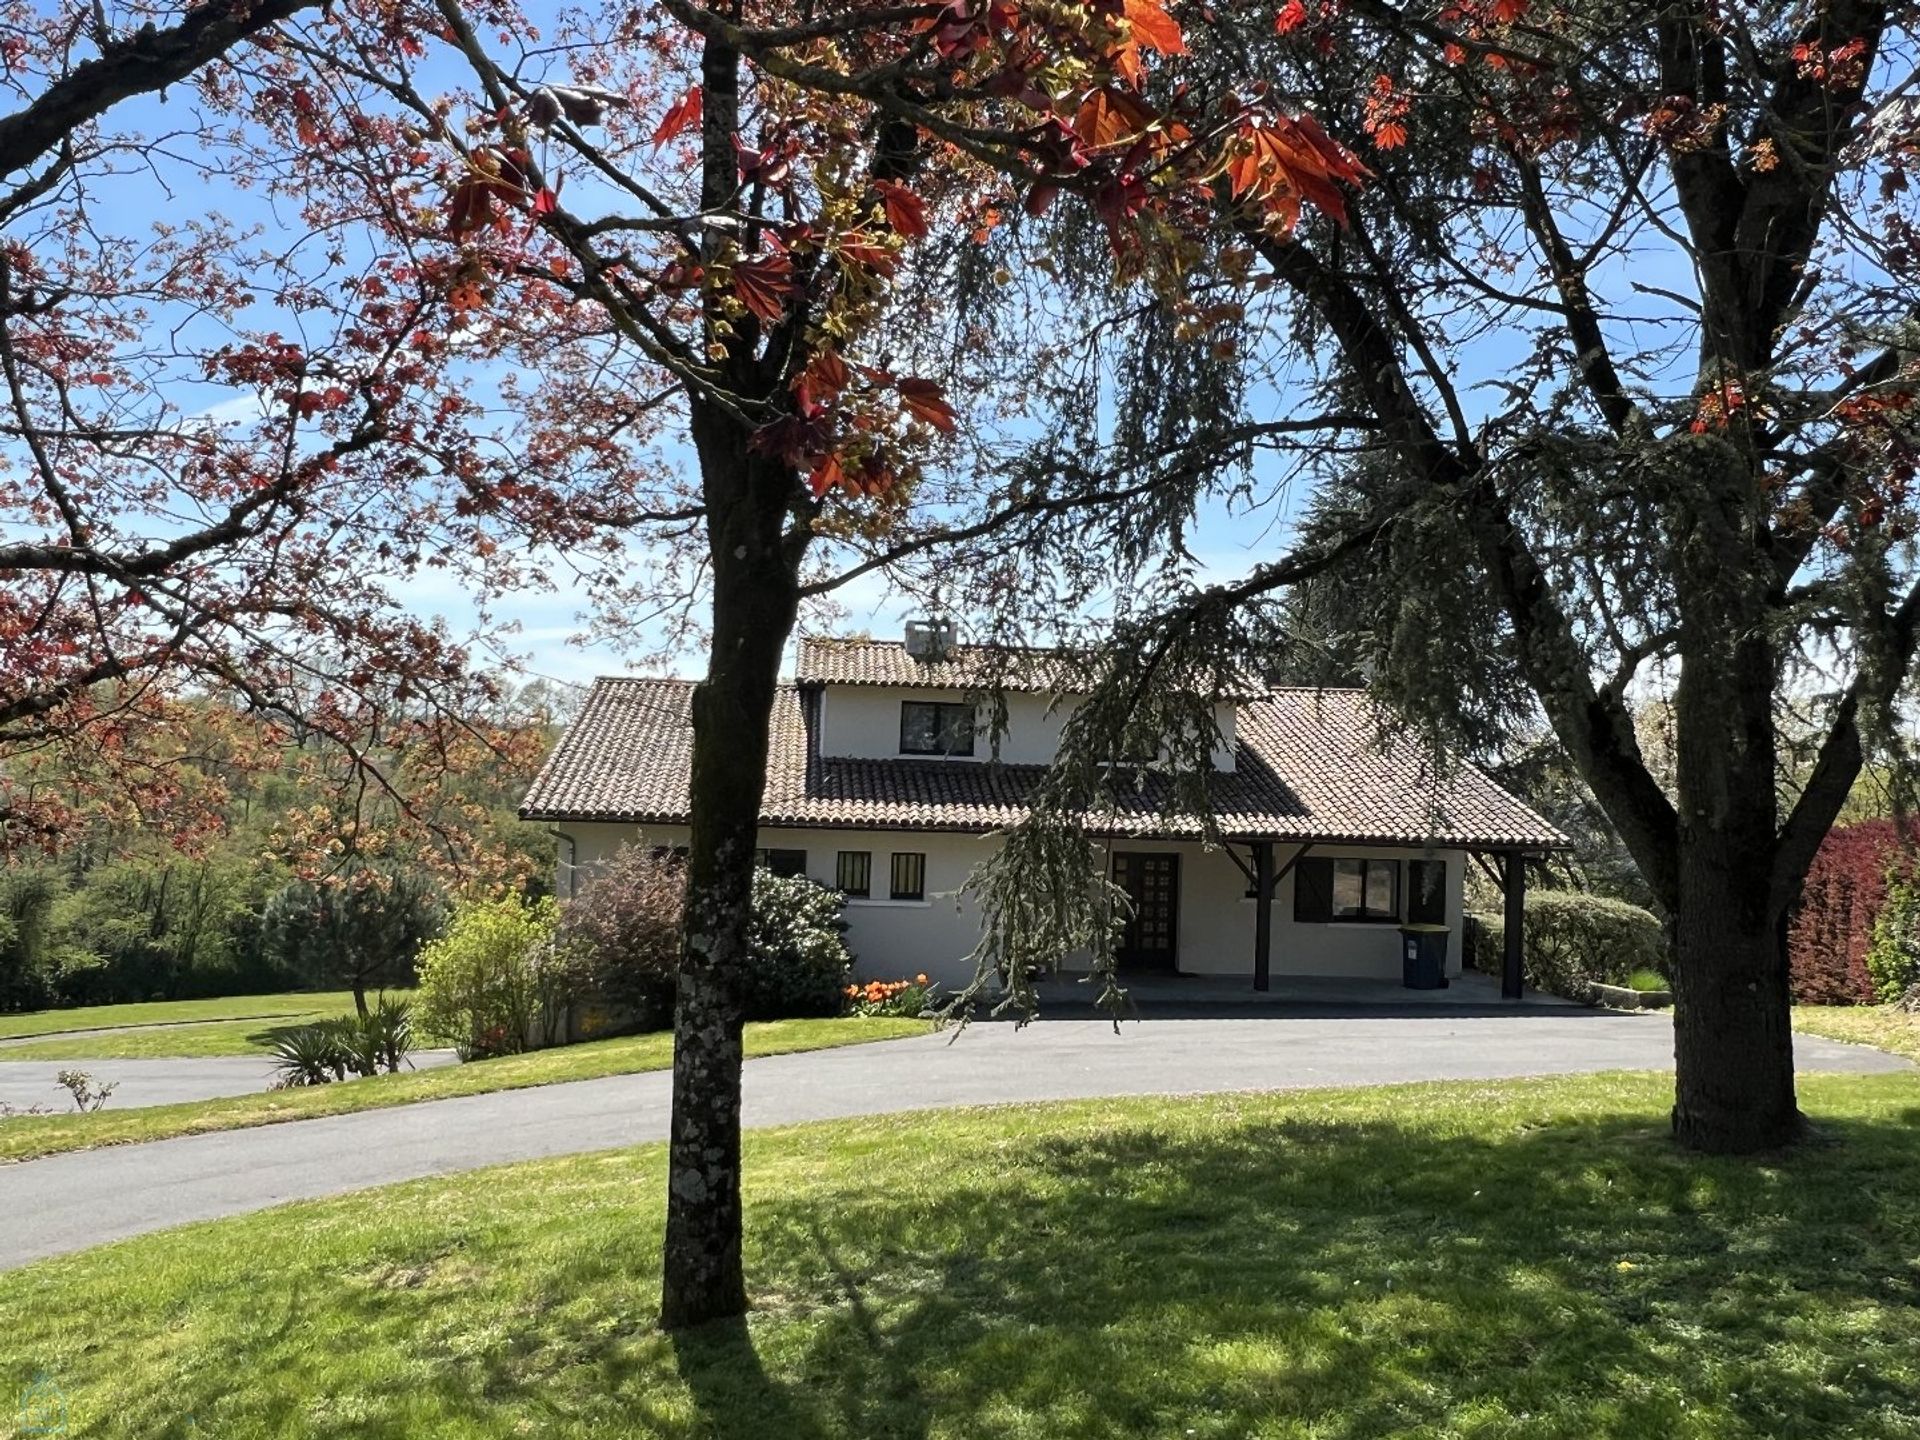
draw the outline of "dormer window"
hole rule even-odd
[[[910,755],[973,756],[975,744],[975,714],[973,705],[961,703],[906,701],[901,704],[900,729],[900,753]]]

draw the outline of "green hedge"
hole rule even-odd
[[[1576,999],[1584,999],[1591,983],[1624,984],[1636,970],[1647,969],[1668,974],[1667,946],[1661,922],[1651,912],[1628,903],[1574,891],[1534,891],[1527,895],[1523,961],[1526,983],[1538,989]],[[1467,916],[1465,961],[1471,968],[1496,975],[1501,971],[1504,948],[1504,920],[1499,913],[1480,913]]]

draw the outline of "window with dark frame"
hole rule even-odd
[[[1442,859],[1408,861],[1408,886],[1407,919],[1412,924],[1447,924],[1447,863]]]
[[[792,878],[804,878],[807,870],[807,852],[803,849],[763,849],[756,850],[756,864],[767,869],[774,875]]]
[[[837,858],[836,873],[836,883],[841,892],[849,897],[866,898],[870,897],[871,875],[871,851],[840,851]]]
[[[971,704],[943,702],[903,701],[901,705],[900,730],[900,753],[920,755],[971,756],[975,753],[975,711]]]
[[[925,854],[912,852],[895,852],[891,858],[890,899],[922,901],[925,897]]]
[[[1306,857],[1295,865],[1294,920],[1300,923],[1329,923],[1333,922],[1386,923],[1399,919],[1399,861],[1387,859]]]

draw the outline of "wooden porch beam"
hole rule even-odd
[[[1253,989],[1259,993],[1270,990],[1270,976],[1272,925],[1272,898],[1275,885],[1272,841],[1261,840],[1254,843],[1256,918],[1255,948],[1253,972]]]
[[[1272,901],[1277,886],[1312,847],[1311,842],[1301,844],[1276,872],[1273,861],[1273,840],[1253,841],[1256,922],[1253,987],[1258,993],[1270,990],[1272,930]]]
[[[1526,884],[1525,856],[1516,851],[1506,856],[1504,867],[1504,913],[1502,995],[1504,999],[1519,1000],[1523,993],[1523,947],[1525,916],[1524,904]]]

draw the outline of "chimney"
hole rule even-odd
[[[930,617],[906,622],[904,644],[909,656],[924,663],[933,663],[947,658],[958,645],[958,632],[956,623],[950,619]]]

